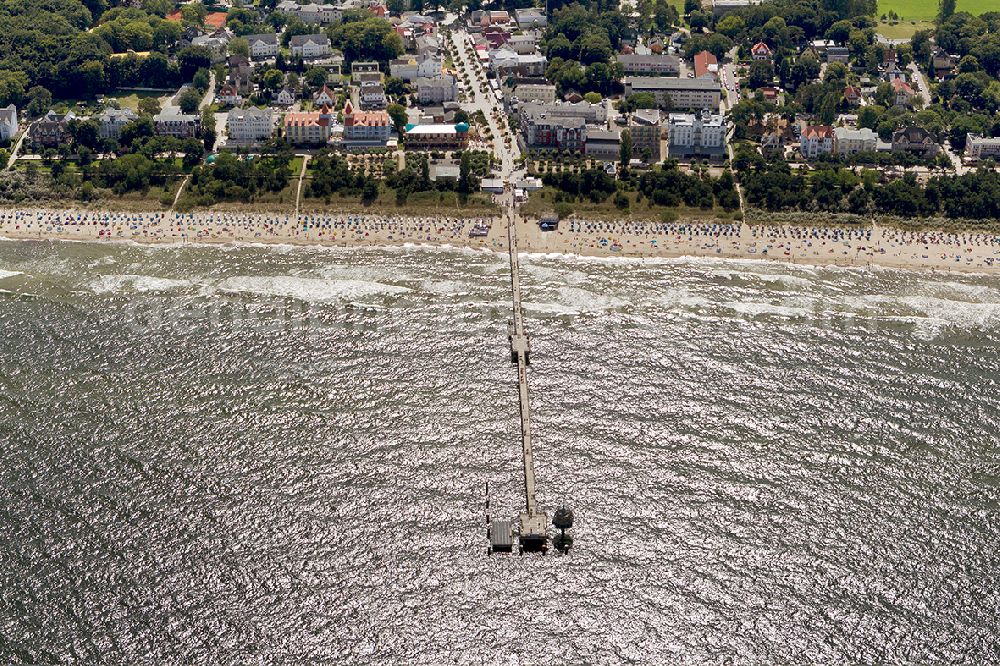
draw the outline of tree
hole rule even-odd
[[[212,54],[206,47],[196,46],[190,46],[181,50],[177,55],[177,60],[181,75],[184,80],[189,80],[198,70],[203,68],[207,69],[212,66]],[[191,5],[185,5],[186,8]]]
[[[151,97],[144,97],[139,99],[137,107],[138,111],[141,115],[153,116],[159,113],[161,109],[158,99]]]
[[[701,6],[701,0],[684,0],[684,13],[687,14],[700,10]]]
[[[620,164],[622,172],[627,172],[632,158],[633,148],[633,143],[630,131],[626,129],[621,132],[620,139]]]
[[[938,24],[943,23],[955,13],[956,7],[956,0],[940,0],[938,16]]]
[[[191,114],[196,113],[202,99],[202,95],[196,88],[190,87],[185,90],[182,94],[179,101],[179,106],[182,112],[186,114]]]
[[[269,69],[262,75],[261,84],[264,89],[272,92],[277,91],[280,89],[284,82],[284,74],[277,69]]]
[[[307,84],[312,88],[319,89],[327,83],[327,72],[324,68],[314,66],[306,71],[303,77]]]
[[[41,86],[34,86],[28,91],[27,96],[29,100],[27,111],[30,116],[39,116],[48,111],[52,104],[52,95],[49,90]]]
[[[192,83],[193,87],[202,93],[207,92],[211,81],[210,74],[207,69],[202,68],[195,73],[192,79]]]
[[[405,107],[399,104],[390,104],[387,109],[388,114],[392,120],[396,130],[401,132],[408,122],[408,118]],[[456,113],[456,122],[463,122],[459,121]]]
[[[722,17],[716,25],[716,30],[733,40],[746,29],[746,24],[742,17],[737,14],[731,13]]]
[[[249,45],[247,39],[243,37],[237,37],[229,42],[228,47],[228,51],[230,55],[241,55],[249,58],[250,54],[249,49]]]
[[[773,83],[774,73],[773,64],[769,61],[755,61],[749,66],[748,87],[753,88],[758,88],[768,86]]]

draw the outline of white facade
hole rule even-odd
[[[555,101],[556,97],[556,86],[549,84],[520,84],[516,86],[513,94],[522,102],[532,102],[551,103]]]
[[[285,88],[278,92],[275,98],[275,103],[284,106],[291,106],[295,101],[295,93],[289,89]]]
[[[800,143],[800,150],[803,156],[808,159],[814,158],[822,154],[827,154],[833,152],[833,130],[828,126],[810,126],[803,132]]]
[[[276,57],[279,52],[277,34],[257,34],[246,36],[249,46],[249,51],[252,58],[257,59]]]
[[[109,139],[118,140],[125,125],[137,119],[138,115],[130,109],[106,109],[98,116],[99,130],[99,136],[103,139]],[[2,131],[0,131],[0,137],[2,137]]]
[[[977,161],[983,159],[1000,159],[1000,138],[986,137],[979,135],[968,133],[966,140],[966,158]]]
[[[299,5],[293,0],[285,0],[276,6],[276,10],[296,16],[305,23],[310,24],[328,25],[333,23],[338,22],[342,19],[342,10],[340,6],[314,4],[314,3]]]
[[[329,38],[324,35],[313,34],[293,37],[290,44],[291,53],[293,57],[300,57],[304,59],[308,59],[321,57],[329,55],[331,51]]]
[[[417,95],[419,104],[432,104],[455,100],[457,95],[457,84],[454,76],[448,75],[439,75],[441,76],[418,78],[416,81]]]
[[[0,108],[0,140],[9,141],[16,135],[18,127],[18,120],[16,107],[12,104],[4,108]]]
[[[412,82],[419,78],[427,78],[437,76],[442,72],[443,62],[440,58],[433,56],[424,57],[422,59],[410,56],[391,61],[390,64],[390,75],[408,82]]]
[[[706,154],[713,155],[725,153],[726,127],[724,116],[712,114],[706,110],[699,114],[670,114],[668,118],[668,150],[671,154],[686,155]]]
[[[260,141],[271,137],[274,129],[274,120],[273,111],[269,109],[262,110],[255,107],[244,109],[233,109],[227,116],[227,131],[229,138],[238,141]]]
[[[868,128],[863,128],[855,130],[844,127],[838,127],[833,130],[834,138],[834,152],[838,155],[852,155],[861,152],[874,152],[877,146],[878,138],[875,132]]]

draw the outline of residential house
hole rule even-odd
[[[575,115],[556,115],[548,113],[546,109],[552,105],[525,104],[520,111],[520,124],[526,144],[531,148],[558,149],[581,152],[585,144],[587,129],[587,123],[583,116]]]
[[[276,57],[279,51],[278,41],[276,33],[265,33],[259,34],[246,35],[246,39],[248,43],[250,56],[255,60]]]
[[[320,34],[310,34],[306,35],[296,35],[292,37],[289,44],[292,57],[296,58],[311,59],[327,56],[331,53],[330,40],[326,35]]]
[[[489,67],[499,77],[513,75],[525,77],[543,76],[547,60],[543,55],[535,54],[521,55],[507,48],[493,50],[489,54]]]
[[[555,102],[556,96],[556,87],[550,84],[534,83],[517,83],[513,92],[520,102],[533,102],[550,103]]]
[[[296,96],[294,91],[289,88],[284,88],[278,92],[274,99],[275,104],[282,106],[290,106],[295,103]]]
[[[215,99],[223,105],[238,106],[243,103],[243,98],[240,94],[237,85],[233,83],[227,82],[222,85]]]
[[[640,109],[631,114],[628,127],[633,144],[633,154],[647,163],[655,163],[661,161],[663,157],[663,143],[664,133],[661,112],[655,109]]]
[[[383,85],[379,83],[367,81],[361,84],[359,98],[362,109],[385,109],[387,105],[387,100],[385,94]]]
[[[539,29],[547,27],[547,18],[546,14],[543,10],[534,8],[515,9],[515,15],[519,30]]]
[[[393,131],[392,121],[386,111],[373,111],[369,112],[355,111],[352,103],[348,101],[343,109],[344,121],[343,143],[345,147],[380,147],[385,146]]]
[[[207,48],[211,52],[212,63],[222,63],[225,59],[228,45],[233,35],[224,29],[221,29],[209,35],[199,35],[191,40],[191,45],[203,47]]]
[[[284,0],[275,7],[276,11],[287,13],[298,17],[303,23],[310,24],[327,25],[338,22],[342,19],[342,10],[340,6],[309,3],[300,5],[294,0]]]
[[[625,96],[646,92],[652,93],[661,108],[669,108],[698,110],[705,109],[716,110],[719,106],[721,94],[718,82],[709,77],[695,78],[648,77],[624,77]]]
[[[351,67],[351,73],[352,81],[357,85],[362,85],[367,82],[376,83],[381,83],[382,79],[379,63],[371,61],[355,61]]]
[[[274,132],[274,112],[270,109],[261,109],[254,107],[243,109],[232,109],[227,116],[227,134],[231,141],[243,143],[250,143],[262,141],[270,138]]]
[[[862,152],[875,152],[878,141],[878,135],[869,128],[852,129],[845,127],[837,127],[833,130],[834,138],[834,151],[835,155],[847,156]]]
[[[965,156],[971,161],[977,162],[986,159],[1000,160],[1000,138],[994,137],[987,137],[977,134],[968,133],[966,139],[966,147]]]
[[[421,77],[415,80],[418,103],[422,105],[427,104],[435,104],[455,100],[457,96],[457,85],[455,77],[449,74],[442,74],[432,77]]]
[[[887,82],[892,83],[897,80],[901,80],[905,82],[907,78],[906,74],[898,66],[894,61],[888,66],[887,66],[882,74],[882,78]]]
[[[33,123],[28,130],[27,142],[35,150],[46,148],[55,148],[64,143],[68,143],[70,139],[69,128],[69,123],[78,118],[73,112],[61,113],[51,110],[41,118]]]
[[[712,114],[707,108],[698,113],[669,113],[667,135],[669,155],[677,157],[707,156],[720,157],[725,154],[727,129],[724,116]]]
[[[509,48],[519,55],[532,55],[537,53],[538,49],[538,36],[534,33],[527,33],[523,34],[517,34],[511,35],[507,43],[508,48]]]
[[[313,100],[315,104],[319,106],[326,105],[333,107],[335,104],[337,97],[336,93],[329,88],[325,83],[321,88],[313,94]]]
[[[863,97],[861,89],[855,86],[846,86],[843,92],[844,99],[852,106],[856,106],[860,104]]]
[[[249,81],[253,72],[253,67],[247,57],[243,55],[235,54],[228,57],[227,62],[227,66],[230,79],[244,81]]]
[[[932,67],[935,78],[939,80],[950,78],[955,75],[959,61],[957,56],[939,52],[934,55],[932,59]]]
[[[834,46],[827,49],[826,54],[826,63],[841,63],[846,65],[849,64],[850,57],[850,53],[847,47]]]
[[[329,107],[324,106],[320,112],[294,112],[286,114],[284,120],[284,134],[287,141],[294,145],[324,145],[330,140],[332,120]]]
[[[915,154],[927,158],[931,158],[938,154],[940,147],[933,135],[924,128],[914,125],[910,125],[894,132],[892,137],[891,148],[893,152],[905,152]]]
[[[751,47],[751,57],[757,61],[764,61],[771,60],[773,53],[770,47],[766,44],[762,42],[758,42]]]
[[[793,139],[793,132],[788,121],[782,118],[770,119],[766,128],[761,136],[760,141],[762,152],[766,157],[780,156],[784,154],[785,146]]]
[[[588,129],[585,139],[583,152],[586,156],[596,160],[609,161],[616,161],[620,159],[620,132],[617,130],[595,129]]]
[[[694,72],[696,78],[701,78],[708,77],[717,78],[719,69],[717,58],[710,52],[704,50],[694,55]]]
[[[99,127],[99,138],[117,141],[120,138],[122,129],[129,123],[138,119],[138,114],[130,109],[122,109],[106,108],[99,115],[97,119]]]
[[[178,107],[167,107],[153,118],[156,134],[162,136],[170,136],[183,139],[190,138],[197,138],[201,131],[201,120],[198,114],[183,114]]]
[[[459,123],[454,125],[446,124],[416,125],[408,125],[405,130],[404,139],[407,148],[426,149],[463,149],[468,146],[469,136],[469,126],[465,123]]]
[[[618,61],[622,66],[624,74],[631,75],[679,76],[680,71],[680,58],[674,55],[657,55],[653,54],[647,55],[623,55],[617,57]]]
[[[436,56],[440,50],[440,46],[437,38],[431,35],[423,35],[415,38],[415,50],[419,56]]]
[[[911,106],[916,95],[909,83],[902,79],[894,79],[891,84],[893,89],[895,106]]]
[[[714,17],[719,17],[731,12],[743,10],[753,6],[762,4],[764,0],[712,0],[712,9]]]
[[[12,103],[6,107],[0,109],[0,141],[11,141],[17,133],[19,124],[18,123],[17,109]]]
[[[807,127],[802,133],[800,144],[800,151],[805,159],[812,159],[822,154],[828,154],[833,152],[833,128],[827,125],[815,125]]]
[[[403,56],[405,57],[390,61],[390,75],[408,82],[412,82],[421,77],[432,77],[440,74],[443,66],[443,61],[435,56],[420,57],[412,56]]]

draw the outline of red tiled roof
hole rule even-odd
[[[711,52],[705,51],[701,51],[694,56],[695,77],[700,77],[709,73],[709,65],[718,65],[717,59]]]

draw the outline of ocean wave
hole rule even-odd
[[[329,302],[340,301],[355,302],[377,296],[396,295],[412,291],[406,287],[362,280],[333,280],[292,276],[238,276],[224,279],[215,285],[218,290],[231,293],[246,293],[265,296],[293,298],[309,302]]]
[[[0,269],[0,280],[6,279],[14,276],[23,275],[23,273],[19,271],[11,271]]]
[[[143,275],[103,275],[90,282],[88,286],[91,291],[99,294],[129,292],[161,292],[192,287],[194,283],[188,280],[174,279]]]

